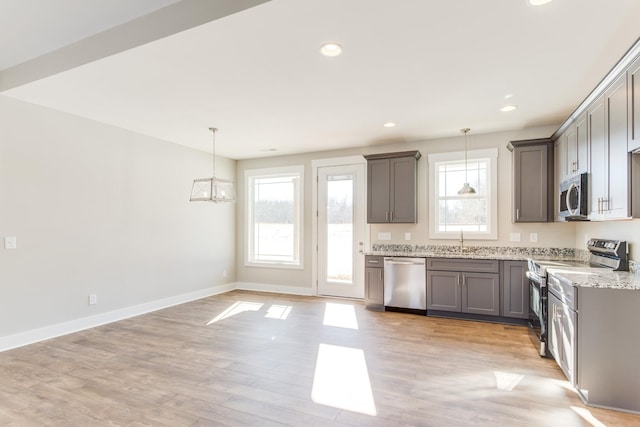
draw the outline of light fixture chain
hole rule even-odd
[[[213,139],[212,137],[213,143],[213,161],[212,159],[213,167],[213,177],[215,180],[216,176],[216,141],[215,139],[216,133],[218,129],[214,127],[210,127],[209,129],[213,134]]]
[[[465,128],[461,130],[464,133],[465,137],[465,182],[468,183],[468,152],[467,154],[468,146],[467,137],[470,130],[469,128]]]

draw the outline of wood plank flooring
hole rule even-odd
[[[524,327],[368,311],[357,301],[234,291],[25,347],[0,353],[0,425],[7,426],[390,426],[640,426],[640,416],[585,406],[573,391],[554,362],[537,356]]]

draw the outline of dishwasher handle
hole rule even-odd
[[[423,258],[413,258],[409,259],[397,258],[384,258],[384,264],[387,265],[425,265],[425,259]]]

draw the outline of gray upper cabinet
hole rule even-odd
[[[554,186],[553,172],[554,168],[553,160],[554,145],[550,139],[532,139],[534,140],[511,141],[507,147],[513,152],[513,207],[512,216],[513,222],[546,222],[553,221],[554,203],[553,204]]]
[[[566,168],[568,176],[571,176],[582,173],[587,172],[588,166],[588,149],[587,126],[587,118],[586,114],[582,114],[567,132],[567,157],[566,159],[567,163]]]
[[[629,198],[629,162],[627,146],[627,117],[627,87],[626,76],[622,76],[618,81],[614,82],[611,89],[605,93],[608,122],[609,168],[609,194],[605,204],[607,219],[630,217]]]
[[[628,91],[629,95],[628,100],[629,105],[628,106],[628,151],[634,151],[640,149],[640,58],[637,58],[635,62],[633,62],[628,71]]]
[[[402,152],[368,155],[364,156],[367,161],[367,223],[416,223],[417,219],[416,198],[417,176],[417,161],[421,156],[419,151]]]
[[[589,107],[588,111],[589,125],[589,142],[591,151],[589,196],[590,212],[589,219],[594,220],[600,220],[626,218],[630,216],[629,175],[629,157],[627,149],[627,107],[626,74],[614,81],[601,97],[597,98]]]

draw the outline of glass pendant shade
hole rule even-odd
[[[467,135],[470,130],[469,128],[464,128],[460,130],[465,136],[465,152],[464,150],[465,158],[465,182],[462,188],[458,191],[458,195],[469,195],[476,194],[476,190],[469,184],[468,179],[468,172],[467,149]]]
[[[191,192],[190,201],[201,201],[218,203],[221,202],[232,202],[236,200],[234,182],[229,180],[216,178],[215,173],[215,159],[216,155],[215,150],[215,133],[217,132],[217,128],[209,128],[213,133],[213,178],[202,178],[194,180]]]

